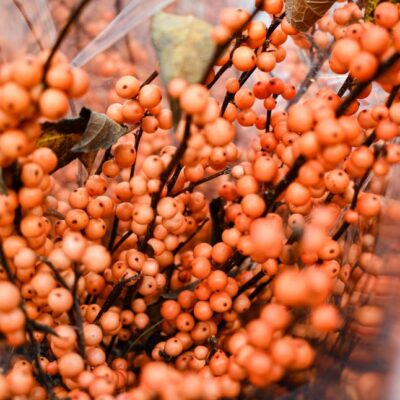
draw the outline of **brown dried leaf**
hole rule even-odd
[[[292,25],[298,30],[302,32],[306,31],[314,25],[329,9],[335,2],[335,0],[286,0],[286,16],[291,25]]]

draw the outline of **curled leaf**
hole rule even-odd
[[[294,26],[298,30],[302,32],[306,31],[314,25],[320,17],[321,18],[335,2],[335,0],[286,0],[286,16],[290,24]]]
[[[53,128],[47,127],[43,132],[37,143],[37,147],[47,147],[53,150],[56,155],[57,155],[58,159],[57,169],[64,167],[75,159],[79,158],[88,171],[92,167],[96,154],[97,153],[92,152],[84,154],[78,154],[71,151],[71,148],[78,143],[82,135],[78,133],[67,133],[59,132]]]
[[[86,153],[108,148],[115,143],[122,136],[127,132],[128,128],[117,123],[104,114],[92,111],[89,118],[86,128],[79,140],[71,149],[72,152],[79,153]]]
[[[152,28],[152,38],[160,64],[160,68],[161,76],[165,84],[175,78],[182,78],[191,83],[199,83],[202,79],[209,65],[213,58],[216,47],[211,35],[212,30],[212,26],[206,22],[192,16],[180,16],[164,12],[160,12],[153,17]],[[175,124],[180,120],[180,108],[174,99],[171,103]]]
[[[58,162],[57,169],[61,168],[77,158],[79,158],[86,168],[89,170],[93,164],[96,154],[93,152],[77,154],[71,151],[72,147],[76,145],[79,141],[88,124],[91,114],[91,110],[82,107],[79,117],[73,118],[63,119],[55,123],[45,122],[42,126],[42,134],[37,143],[37,147],[48,147],[54,151],[58,158]]]

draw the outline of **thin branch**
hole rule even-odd
[[[187,147],[187,143],[189,139],[190,135],[191,128],[192,116],[188,115],[187,114],[184,135],[182,141],[176,151],[173,157],[170,161],[168,165],[161,175],[160,180],[160,186],[159,190],[152,195],[151,204],[151,209],[156,210],[159,200],[160,200],[163,189],[166,184],[169,177],[178,164],[185,152]],[[141,242],[139,248],[142,252],[144,250],[146,245],[148,241],[152,236],[155,225],[156,212],[152,220],[149,224],[145,236]]]
[[[82,358],[86,361],[85,349],[85,345],[83,337],[83,321],[81,313],[79,300],[77,291],[78,289],[78,282],[80,278],[81,274],[80,273],[79,268],[75,262],[74,267],[75,278],[72,290],[72,294],[74,301],[73,308],[74,306],[74,318],[77,329],[78,344],[79,352]]]
[[[176,183],[183,168],[183,165],[179,163],[175,169],[174,173],[169,181],[167,185],[167,195],[169,195],[171,194]]]
[[[266,35],[266,39],[262,47],[262,52],[266,51],[269,46],[270,42],[269,38],[276,29],[280,24],[286,13],[283,13],[282,15],[274,19],[268,29]],[[226,94],[221,107],[221,111],[220,115],[223,116],[228,106],[234,99],[234,94],[230,93],[226,93]],[[241,88],[255,71],[257,68],[255,65],[250,71],[244,72],[240,75],[239,82]]]
[[[349,106],[356,100],[358,95],[360,95],[363,90],[373,81],[374,81],[391,68],[400,58],[400,52],[396,52],[390,56],[387,60],[380,64],[377,70],[371,79],[367,81],[357,84],[354,88],[341,104],[340,104],[336,110],[336,116],[339,117],[343,115],[346,111]]]
[[[394,86],[387,100],[385,105],[389,108],[393,103],[396,98],[396,97],[398,94],[400,89],[400,85],[395,85],[397,86]]]
[[[52,48],[50,53],[44,65],[43,72],[43,83],[45,83],[47,72],[50,67],[52,60],[56,53],[59,49],[67,35],[72,25],[78,21],[80,15],[91,0],[81,0],[77,7],[74,10],[69,17],[65,25],[59,34],[55,43]]]
[[[131,230],[127,230],[129,231],[125,232],[118,242],[112,248],[110,252],[112,253],[110,254],[114,254],[117,250],[129,237],[133,232]]]
[[[159,74],[160,73],[156,70],[149,75],[149,76],[140,86],[140,88],[142,88],[146,85],[150,84],[154,79],[156,79]]]
[[[106,149],[100,162],[98,167],[95,172],[95,175],[100,175],[102,172],[102,168],[104,163],[110,159],[111,155],[111,146]]]
[[[267,280],[259,284],[252,293],[250,293],[248,297],[250,301],[251,300],[252,300],[258,296],[264,289],[266,287],[271,283],[274,277],[274,275]]]
[[[265,0],[261,0],[247,20],[230,36],[227,41],[217,46],[214,56],[205,70],[205,72],[201,81],[201,82],[205,82],[217,61],[228,47],[232,41],[239,36],[248,24],[258,13],[263,8]]]
[[[136,155],[135,160],[131,167],[130,174],[130,180],[134,175],[137,162],[139,146],[143,133],[143,129],[141,126],[136,133],[135,136],[135,149]]]
[[[338,96],[341,97],[345,94],[346,91],[350,88],[353,83],[353,79],[350,74],[349,74],[346,79],[343,83],[342,85],[339,89],[337,93]]]
[[[306,161],[306,159],[303,155],[298,156],[293,165],[282,180],[278,183],[275,189],[271,192],[266,192],[264,196],[267,204],[267,209],[266,207],[265,216],[269,212],[271,208],[279,197],[286,189],[297,177],[300,169]]]
[[[192,240],[202,229],[209,220],[209,218],[207,217],[205,218],[204,218],[194,231],[182,242],[177,246],[173,253],[176,254]]]
[[[264,271],[260,270],[259,272],[241,286],[240,286],[238,291],[236,295],[235,294],[234,299],[241,295],[243,293],[247,290],[251,288],[260,280],[264,277],[265,277],[265,275]]]
[[[56,279],[61,285],[62,286],[67,289],[70,290],[68,285],[58,270],[50,260],[42,256],[40,256],[39,259],[42,263],[46,264],[52,271],[54,274]]]
[[[127,284],[135,280],[138,280],[140,276],[141,275],[137,274],[127,279],[122,279],[116,284],[115,284],[110,293],[107,297],[104,303],[99,312],[95,318],[94,322],[98,322],[103,314],[109,310],[109,308],[113,306],[118,299],[124,288]]]
[[[173,193],[173,197],[175,197],[183,193],[187,192],[191,192],[195,189],[194,188],[205,183],[215,179],[221,176],[230,174],[232,167],[228,167],[216,173],[203,178],[198,181],[194,182],[192,182],[186,187],[179,191],[175,193]]]
[[[13,2],[20,12],[26,23],[35,40],[38,45],[40,50],[44,50],[44,47],[42,43],[33,26],[33,25],[25,11],[23,7],[20,3],[19,0],[13,0]]]
[[[161,324],[164,320],[163,318],[152,324],[145,330],[132,342],[130,344],[123,352],[122,356],[123,356],[130,352],[139,341],[149,333],[151,332]]]
[[[313,62],[311,67],[308,73],[303,81],[294,98],[290,100],[287,104],[286,109],[290,107],[292,104],[296,104],[303,96],[307,91],[313,82],[314,82],[324,63],[326,61],[330,54],[333,43],[332,41],[326,49],[318,49],[315,62]]]

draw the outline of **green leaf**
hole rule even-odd
[[[8,192],[7,187],[4,181],[3,176],[3,169],[4,168],[0,167],[0,193],[6,195]]]
[[[175,78],[183,78],[190,83],[200,83],[214,56],[216,50],[216,46],[211,36],[212,26],[206,22],[192,16],[180,16],[164,12],[160,12],[154,16],[152,24],[152,39],[159,59],[161,76],[165,84]],[[180,120],[180,109],[172,101],[172,106],[175,124]]]
[[[86,153],[108,148],[114,144],[122,136],[128,131],[128,128],[117,123],[104,114],[92,111],[85,130],[79,140],[71,149],[72,152],[79,153]]]

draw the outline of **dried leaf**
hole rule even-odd
[[[117,123],[104,114],[92,111],[85,130],[81,136],[79,141],[71,148],[71,151],[77,153],[88,153],[102,149],[106,149],[113,145],[117,140],[127,132],[128,128]]]
[[[3,168],[0,167],[0,193],[3,194],[7,194],[8,190],[3,178]]]
[[[49,147],[55,152],[58,158],[58,162],[57,169],[61,168],[77,158],[79,158],[89,172],[94,162],[96,156],[96,152],[93,152],[78,154],[71,151],[72,147],[78,143],[88,124],[91,114],[91,110],[82,107],[79,117],[73,118],[63,119],[55,123],[45,122],[42,127],[42,134],[37,143],[38,147]]]
[[[37,147],[47,147],[52,149],[58,157],[58,162],[57,169],[64,167],[78,157],[86,168],[86,169],[90,171],[97,153],[93,152],[85,154],[78,154],[71,151],[72,147],[78,143],[82,135],[75,133],[66,133],[60,132],[52,128],[48,127],[42,134],[37,143]]]
[[[152,39],[159,59],[161,76],[165,84],[176,77],[183,78],[190,83],[199,83],[202,79],[210,63],[213,58],[216,47],[214,42],[211,36],[212,26],[206,22],[191,16],[180,16],[164,12],[160,12],[153,17],[152,30]],[[175,100],[172,105],[174,120],[175,124],[180,120],[180,109]]]
[[[286,0],[286,16],[291,25],[292,25],[298,30],[302,32],[306,31],[310,28],[316,23],[318,19],[322,17],[335,2],[335,0]]]

